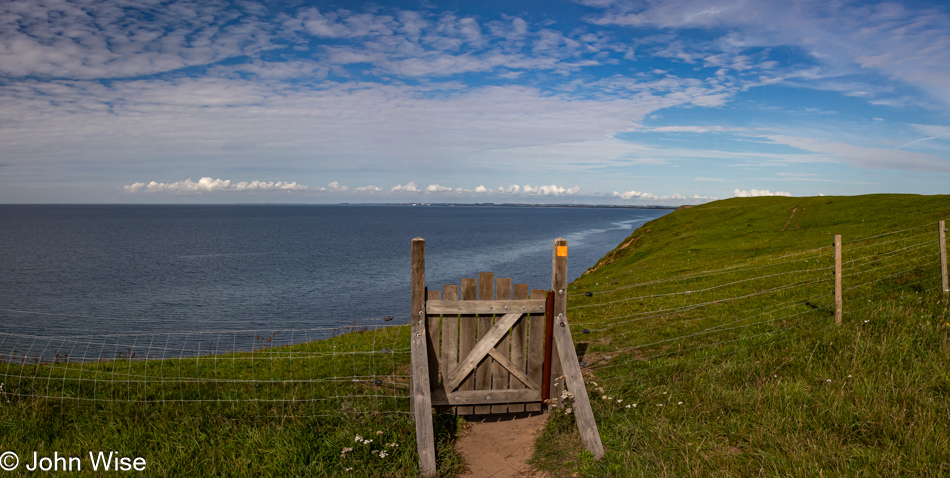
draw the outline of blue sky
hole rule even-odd
[[[950,9],[939,2],[746,1],[632,1],[622,0],[339,3],[287,2],[8,0],[0,3],[0,203],[491,202],[634,204],[686,204],[744,195],[848,195],[872,193],[948,194],[950,172]]]

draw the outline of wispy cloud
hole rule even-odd
[[[859,168],[880,169],[889,169],[913,171],[945,173],[950,172],[950,160],[942,158],[933,154],[904,151],[899,149],[885,148],[871,148],[813,138],[778,135],[767,135],[766,137],[774,142],[825,155],[838,161],[844,162]]]
[[[689,197],[680,194],[662,195],[636,191],[618,192],[585,191],[579,186],[564,187],[554,184],[533,186],[529,184],[491,187],[481,185],[471,188],[443,185],[435,183],[422,187],[411,181],[391,187],[387,190],[373,185],[352,188],[334,181],[325,186],[315,188],[289,181],[236,181],[204,177],[197,181],[187,180],[168,183],[153,181],[147,183],[139,182],[122,187],[127,194],[160,194],[179,195],[222,194],[240,192],[286,192],[296,194],[300,197],[328,194],[348,200],[396,200],[464,201],[472,200],[513,201],[574,199],[589,200],[620,200],[636,204],[651,202],[661,204],[697,203],[715,199],[715,197],[695,195]]]
[[[230,180],[214,179],[210,177],[203,177],[196,182],[188,179],[171,183],[161,183],[154,181],[147,183],[139,182],[124,186],[124,190],[129,193],[172,193],[176,194],[222,192],[251,192],[274,191],[308,191],[309,187],[292,182],[278,181],[274,182],[260,181],[248,181],[234,182]]]
[[[784,191],[778,191],[772,192],[767,189],[762,190],[758,189],[742,190],[736,188],[733,193],[735,197],[751,197],[774,196],[791,196],[790,192]]]
[[[683,0],[638,2],[623,0],[596,4],[602,10],[587,19],[593,24],[635,27],[659,27],[669,31],[684,28],[703,28],[715,35],[715,40],[703,42],[688,41],[682,37],[667,43],[667,51],[678,50],[667,54],[692,63],[711,50],[716,54],[703,58],[715,58],[718,64],[737,70],[736,64],[748,66],[742,59],[749,48],[793,45],[807,52],[825,68],[822,76],[829,77],[872,70],[923,89],[945,105],[950,104],[950,93],[944,80],[950,75],[950,42],[946,42],[946,33],[950,25],[950,17],[943,8],[914,9],[897,3],[849,3],[808,0],[791,4],[771,2],[738,2],[723,0]],[[870,85],[860,86],[854,84],[846,88],[853,93],[877,96],[888,94]]]
[[[243,55],[252,55],[273,47],[274,24],[261,18],[261,10],[250,3],[229,4],[219,1],[199,1],[179,0],[161,8],[147,0],[130,0],[125,2],[49,2],[11,1],[0,3],[0,72],[10,77],[51,77],[80,79],[133,77],[171,71],[192,66],[205,65]]]

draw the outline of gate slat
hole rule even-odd
[[[460,318],[459,329],[460,333],[459,338],[459,347],[458,356],[463,357],[467,356],[475,345],[476,339],[476,321],[474,317],[467,317],[465,318]],[[460,300],[475,300],[477,297],[477,283],[475,278],[463,278],[461,281],[461,295]],[[475,377],[469,376],[463,382],[459,388],[460,391],[469,391],[475,389]],[[460,407],[456,408],[459,415],[469,415],[473,414],[474,409],[470,406]]]
[[[527,330],[529,318],[525,317],[513,327],[511,334],[511,361],[518,370],[527,373],[526,360]],[[529,288],[528,284],[513,284],[512,300],[524,300],[528,299]],[[511,413],[525,412],[525,403],[519,404],[510,404],[507,410]],[[522,389],[526,387],[518,380],[510,380],[509,389]]]
[[[486,356],[482,362],[477,366],[475,376],[475,390],[491,390],[491,358]],[[494,273],[490,272],[480,272],[478,279],[478,300],[490,300],[494,299]],[[480,315],[477,320],[477,340],[481,340],[485,335],[493,326],[493,315]],[[491,405],[474,406],[474,414],[486,414],[491,413]]]
[[[492,367],[492,390],[504,390],[509,388],[509,373],[505,366],[497,362],[498,356],[503,357],[507,363],[510,352],[510,331],[508,331],[499,342],[494,349],[496,353],[491,355],[497,358]],[[509,278],[498,278],[496,281],[496,289],[495,294],[497,300],[511,300],[511,284],[512,280]],[[508,404],[497,404],[491,406],[491,413],[508,413]],[[499,321],[501,316],[496,316]]]
[[[458,316],[450,315],[443,315],[442,320],[441,368],[441,372],[443,379],[448,376],[449,371],[453,369],[457,365],[458,359],[459,321]],[[443,300],[458,300],[458,294],[459,288],[458,284],[448,284],[443,286]],[[451,413],[457,413],[456,407],[451,407],[448,411]]]
[[[517,402],[540,401],[541,397],[541,391],[527,389],[521,390],[505,390],[485,392],[473,391],[458,391],[447,394],[443,389],[438,389],[432,392],[432,403],[435,405],[449,405],[458,403],[462,404],[485,403],[500,403]],[[460,406],[456,408],[464,408]]]
[[[429,338],[427,347],[429,366],[429,378],[431,386],[435,386],[439,383],[440,361],[440,317],[426,315],[426,326]],[[427,290],[427,300],[441,300],[441,291],[437,290]]]
[[[544,350],[544,313],[533,314],[527,319],[528,323],[528,345],[527,368],[528,376],[540,384],[542,380]],[[532,289],[530,299],[545,299],[547,291],[542,289]],[[538,403],[529,403],[525,405],[525,411],[533,412],[542,410],[542,404]]]

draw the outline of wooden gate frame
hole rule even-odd
[[[457,303],[451,311],[426,310],[425,263],[425,241],[418,237],[412,240],[410,341],[411,351],[411,411],[416,424],[416,434],[420,471],[424,477],[436,474],[434,433],[432,416],[433,394],[432,386],[438,379],[438,367],[430,368],[430,360],[438,364],[434,346],[428,332],[437,329],[428,327],[428,315],[446,312],[457,313],[469,304]],[[574,396],[573,412],[583,443],[597,460],[603,456],[604,450],[593,414],[568,324],[566,307],[567,291],[567,241],[561,237],[553,241],[552,258],[552,280],[553,310],[548,309],[548,316],[553,315],[553,327],[546,327],[546,334],[553,336],[553,347],[546,347],[545,355],[553,359],[552,349],[556,351],[557,360],[549,360],[551,371],[542,378],[545,386],[550,379],[563,376],[567,388]],[[493,352],[496,343],[522,314],[518,311],[502,316],[476,346],[458,365],[445,381],[453,387],[441,393],[451,392],[486,356],[492,356],[498,362],[504,364]],[[468,405],[519,401],[525,397],[527,390],[495,390],[480,398],[473,392],[453,392],[451,404]],[[485,307],[485,311],[475,310],[466,313],[494,313],[496,304],[502,312],[505,307],[538,307],[539,299],[521,301],[481,301],[482,305],[470,308]],[[515,377],[527,384],[529,377]],[[508,363],[505,368],[512,372],[515,368]],[[440,306],[448,307],[447,301],[440,301]],[[556,386],[552,391],[558,396],[560,391]]]

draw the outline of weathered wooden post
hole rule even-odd
[[[942,289],[945,294],[950,293],[950,284],[948,284],[948,265],[947,258],[946,235],[946,225],[944,220],[940,220],[938,223],[939,229],[939,245],[941,265]]]
[[[554,344],[553,339],[554,314],[553,313],[555,301],[555,291],[548,291],[546,294],[546,302],[544,322],[544,353],[542,371],[542,401],[547,402],[551,397],[551,391],[552,377],[551,368],[554,356],[553,351]]]
[[[553,282],[555,299],[553,337],[559,360],[555,360],[552,365],[557,363],[557,376],[564,375],[564,380],[559,381],[562,387],[566,384],[568,390],[573,396],[573,412],[582,441],[597,460],[603,456],[604,450],[594,417],[567,320],[566,307],[567,289],[566,285],[567,269],[567,241],[561,237],[554,241],[554,263]],[[560,390],[553,397],[560,398]],[[559,388],[552,386],[552,392]]]
[[[411,279],[411,312],[410,316],[411,350],[411,377],[412,411],[416,426],[416,434],[420,473],[424,476],[435,475],[436,468],[433,421],[432,417],[429,374],[426,317],[424,309],[425,299],[425,241],[418,237],[412,240]]]
[[[842,250],[841,235],[835,235],[834,242],[835,280],[834,285],[835,307],[835,323],[840,325],[842,322],[843,304],[842,291]]]
[[[566,317],[567,303],[567,241],[562,238],[558,238],[553,241],[552,266],[552,291],[554,295],[553,322],[557,322],[557,317]],[[556,340],[552,344],[552,357],[550,378],[551,384],[549,389],[550,397],[559,400],[557,406],[561,406],[560,396],[564,388],[564,381],[557,379],[563,375],[562,364],[558,352],[559,346]]]

